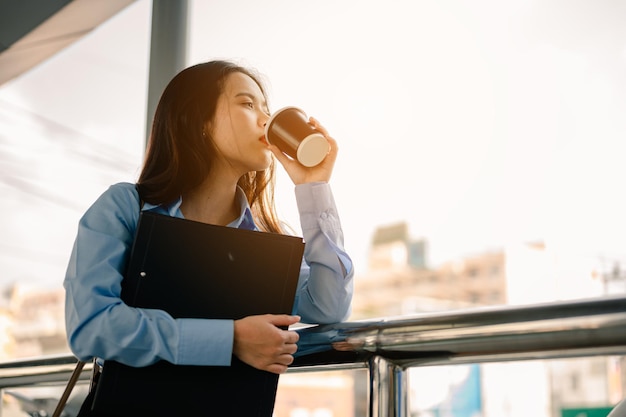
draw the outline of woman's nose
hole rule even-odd
[[[270,118],[270,116],[268,114],[264,113],[263,114],[260,119],[262,127],[266,128],[265,127]]]

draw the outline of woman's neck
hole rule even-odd
[[[207,181],[192,191],[182,196],[181,210],[186,219],[217,225],[226,225],[236,219],[240,214],[239,206],[236,195],[237,183],[225,181]]]

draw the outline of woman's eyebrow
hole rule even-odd
[[[247,97],[254,101],[258,101],[257,97],[254,94],[246,92],[241,92],[237,94],[236,93],[235,97]]]

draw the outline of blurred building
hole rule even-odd
[[[13,318],[11,313],[9,309],[4,307],[0,307],[0,361],[9,359],[15,357],[15,344],[12,332],[13,326]]]
[[[7,298],[5,302],[7,306],[5,316],[7,323],[4,330],[8,334],[6,340],[10,341],[8,358],[21,358],[47,355],[66,354],[70,351],[66,341],[64,314],[64,288],[53,289],[28,285],[15,284],[5,290]]]
[[[428,264],[427,241],[413,239],[409,236],[407,223],[400,223],[392,225],[379,227],[375,232],[372,240],[367,271],[355,278],[355,293],[353,305],[353,319],[359,319],[386,316],[392,316],[429,311],[440,311],[479,305],[495,305],[507,303],[506,281],[506,259],[504,251],[498,251],[473,255],[463,259],[451,261],[433,268]]]

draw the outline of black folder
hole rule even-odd
[[[142,211],[122,287],[121,298],[130,306],[165,310],[175,318],[197,318],[236,319],[259,314],[291,314],[304,250],[304,241],[298,237],[212,225]],[[231,366],[181,366],[162,361],[150,366],[138,368],[111,361],[106,361],[96,387],[94,410],[108,415],[159,416],[191,415],[206,416],[272,416],[278,380],[278,375],[253,368],[233,356]]]

